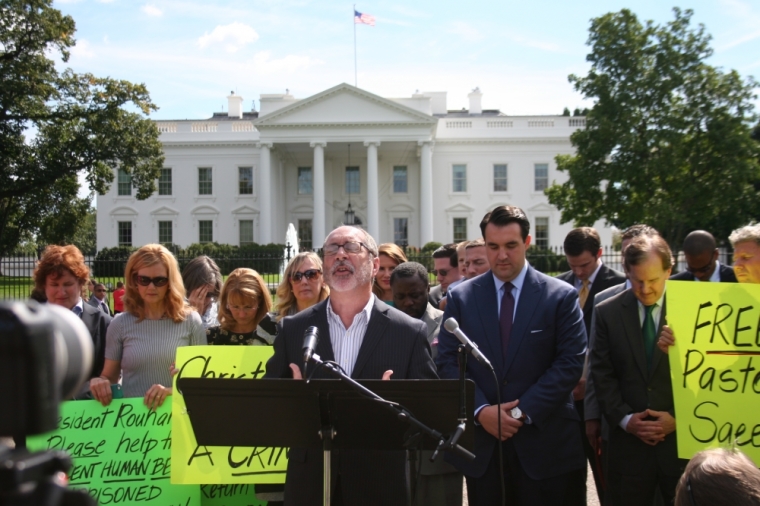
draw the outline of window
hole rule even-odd
[[[394,166],[393,171],[393,193],[407,193],[408,191],[407,166]]]
[[[132,246],[132,221],[123,222],[119,221],[118,224],[118,246]]]
[[[158,242],[162,244],[168,244],[173,242],[173,236],[172,221],[158,221],[159,230],[158,237]]]
[[[239,195],[253,195],[253,174],[252,167],[239,167]]]
[[[243,246],[254,243],[253,234],[253,220],[239,220],[239,245]]]
[[[312,172],[312,167],[298,167],[298,195],[310,195],[313,193]]]
[[[298,219],[298,230],[299,246],[301,251],[312,251],[313,247],[312,242],[312,219]]]
[[[346,194],[358,194],[360,191],[360,186],[359,167],[346,167]]]
[[[212,168],[207,167],[205,168],[198,168],[198,195],[213,195],[212,174]]]
[[[452,175],[453,173],[452,190],[454,192],[466,192],[467,188],[466,165],[456,164],[458,165],[453,165]]]
[[[127,173],[124,169],[118,169],[118,182],[117,186],[118,196],[131,196],[132,180],[131,175]]]
[[[534,177],[535,181],[534,186],[534,190],[537,192],[543,192],[548,186],[548,164],[534,164]]]
[[[408,245],[408,218],[393,218],[394,228],[394,243],[400,246],[404,246],[404,247]]]
[[[160,176],[158,182],[158,194],[162,196],[167,195],[172,195],[172,168],[162,168]]]
[[[213,220],[199,220],[199,243],[208,243],[213,242]]]
[[[493,192],[508,192],[507,164],[495,164],[493,167],[494,176],[493,174]]]
[[[535,220],[535,228],[534,232],[535,240],[535,246],[540,249],[547,249],[549,246],[549,217],[537,217]]]
[[[453,218],[453,242],[459,242],[467,240],[467,218]]]

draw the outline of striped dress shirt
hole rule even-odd
[[[371,294],[368,302],[364,308],[354,317],[353,321],[349,327],[345,328],[341,319],[332,309],[331,301],[328,297],[327,310],[327,316],[330,333],[330,338],[335,360],[342,368],[347,376],[351,376],[362,342],[368,326],[372,308],[374,305],[375,294]]]

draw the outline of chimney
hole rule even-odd
[[[231,95],[227,97],[228,99],[228,117],[243,118],[243,97],[237,95],[231,90]]]
[[[478,86],[472,92],[468,94],[469,102],[469,114],[482,114],[482,106],[481,104],[482,94]]]

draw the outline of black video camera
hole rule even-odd
[[[25,437],[57,429],[61,399],[71,398],[88,378],[93,359],[93,346],[89,331],[74,313],[59,306],[30,302],[0,302],[0,436],[13,437],[16,442],[16,450],[0,442],[0,506],[46,506],[95,505],[95,501],[84,491],[69,491],[60,479],[60,474],[70,470],[71,460],[66,453],[53,451],[30,453],[25,450]]]

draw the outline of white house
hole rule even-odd
[[[556,171],[555,155],[574,152],[569,140],[571,132],[586,125],[583,117],[551,116],[511,116],[481,107],[482,93],[476,88],[469,96],[469,110],[448,111],[445,91],[416,93],[409,98],[387,99],[347,84],[342,84],[302,100],[285,93],[260,95],[261,111],[243,112],[243,98],[231,93],[227,113],[216,113],[210,119],[157,122],[166,159],[154,196],[138,202],[128,174],[120,173],[108,193],[98,197],[97,248],[171,241],[181,246],[210,241],[231,244],[283,242],[288,223],[295,223],[303,245],[319,247],[330,230],[346,221],[347,209],[379,241],[421,246],[430,241],[447,242],[478,238],[481,216],[498,205],[516,205],[527,211],[535,244],[560,246],[572,224],[559,225],[560,212],[549,203],[542,190],[554,181],[562,182],[567,176]],[[611,244],[611,230],[601,222],[596,224],[604,244]]]

